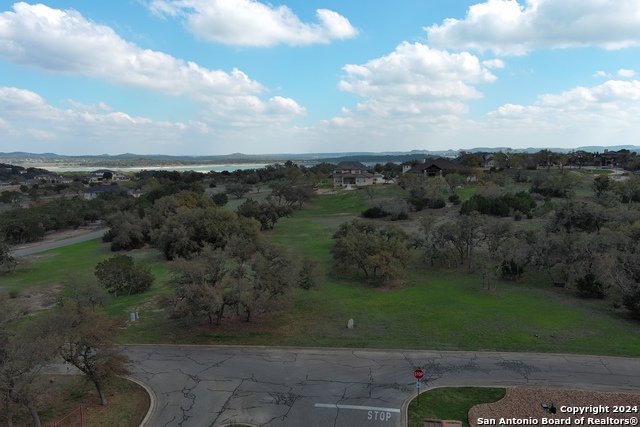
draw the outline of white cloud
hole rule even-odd
[[[454,54],[434,49],[421,43],[410,44],[404,41],[391,54],[370,61],[363,65],[350,64],[343,67],[347,74],[346,79],[339,81],[339,88],[344,91],[352,92],[362,96],[389,99],[413,99],[427,101],[446,99],[474,99],[483,96],[470,84],[494,82],[496,78],[489,70],[481,65],[478,58],[466,52]]]
[[[305,114],[304,110],[292,100],[277,96],[266,102],[253,97],[229,97],[215,98],[216,102],[201,112],[202,120],[192,120],[184,122],[158,121],[147,117],[133,116],[125,112],[109,110],[104,103],[88,105],[69,100],[72,108],[64,109],[53,107],[41,96],[31,91],[12,87],[0,87],[0,128],[2,132],[2,148],[6,151],[56,152],[62,154],[90,154],[135,152],[139,153],[192,154],[244,152],[257,153],[269,153],[275,143],[289,143],[293,152],[296,146],[295,140],[289,139],[289,132],[279,124],[293,114]],[[246,114],[237,114],[242,110]]]
[[[491,60],[486,60],[482,62],[483,63],[481,64],[490,69],[500,69],[505,68],[506,64],[503,60],[499,59],[493,59]]]
[[[440,107],[431,112],[426,109],[426,104],[418,107],[420,114],[405,111],[401,113],[399,109],[412,110],[414,101],[408,101],[404,104],[387,104],[377,99],[365,101],[352,111],[343,110],[340,116],[325,121],[307,130],[307,134],[314,134],[319,138],[323,136],[336,151],[346,144],[358,146],[370,151],[389,151],[389,141],[395,141],[394,149],[440,149],[479,146],[504,146],[516,148],[535,147],[571,147],[594,145],[633,144],[640,129],[640,81],[611,80],[592,87],[577,87],[561,93],[541,95],[533,105],[506,104],[487,114],[486,121],[465,120],[452,105]]]
[[[197,122],[179,123],[156,121],[143,117],[134,117],[122,112],[97,112],[84,110],[81,104],[75,102],[74,109],[59,109],[51,106],[39,95],[31,91],[10,87],[0,87],[0,123],[12,130],[3,141],[6,146],[34,152],[51,151],[66,153],[81,153],[94,154],[108,152],[132,152],[132,145],[138,143],[153,142],[154,149],[176,152],[176,148],[184,145],[186,140],[194,136],[210,133],[206,124]],[[95,110],[92,105],[88,110]]]
[[[232,45],[251,46],[273,46],[278,44],[305,45],[320,43],[328,43],[335,39],[345,39],[355,37],[359,31],[351,25],[348,19],[333,11],[321,8],[316,11],[318,23],[308,24],[302,22],[287,5],[276,7],[253,0],[153,0],[147,5],[151,10],[158,14],[185,18],[187,29],[204,40]]]
[[[607,78],[611,77],[611,74],[601,70],[598,70],[593,76],[593,77],[600,78]]]
[[[377,133],[390,135],[400,127],[411,128],[441,121],[448,122],[455,116],[466,113],[468,109],[465,101],[481,98],[482,94],[472,85],[492,82],[497,79],[476,57],[466,52],[455,54],[433,49],[426,45],[419,43],[412,44],[404,42],[388,55],[374,59],[362,65],[349,64],[343,67],[346,75],[338,84],[339,89],[357,94],[367,99],[359,103],[354,111],[343,112],[342,117],[324,122],[324,125],[352,126],[359,128],[377,129]],[[348,121],[345,116],[350,116]]]
[[[67,99],[68,103],[77,109],[91,112],[95,113],[101,111],[110,112],[114,110],[105,103],[101,102],[91,105],[85,104],[71,99]]]
[[[640,106],[640,81],[637,80],[629,81],[610,80],[601,85],[589,88],[582,87],[578,87],[558,95],[551,94],[543,95],[539,98],[538,105],[558,108],[562,108],[566,110],[580,110],[588,108],[596,108],[604,106],[609,106],[612,102],[619,107],[629,102],[636,103]]]
[[[210,70],[192,62],[186,62],[161,52],[141,48],[135,44],[122,39],[109,27],[91,22],[74,10],[56,10],[41,4],[31,5],[21,2],[13,5],[14,12],[0,12],[0,57],[17,64],[29,66],[51,72],[86,75],[103,79],[109,83],[157,91],[175,96],[186,96],[200,103],[222,103],[228,106],[236,104],[239,109],[228,109],[228,114],[243,116],[266,110],[273,103],[284,106],[278,120],[288,120],[304,112],[304,108],[291,99],[284,101],[274,98],[264,101],[257,97],[266,90],[260,83],[251,79],[242,71],[235,69],[228,73],[221,70]],[[246,105],[241,101],[249,96],[254,104],[247,110],[240,109]],[[223,123],[229,118],[221,117]]]
[[[617,75],[623,77],[632,77],[636,75],[636,73],[634,70],[626,69],[620,69],[619,71],[618,69]]]
[[[530,146],[542,146],[541,141],[546,146],[608,145],[614,142],[621,144],[634,142],[628,138],[640,131],[640,80],[628,81],[611,80],[595,87],[578,87],[562,93],[541,95],[534,105],[525,106],[521,105],[507,104],[488,114],[487,131],[495,135],[498,141],[510,138],[515,141],[529,141]]]
[[[403,42],[390,54],[369,61],[363,64],[348,64],[343,67],[345,74],[338,86],[340,90],[353,93],[365,98],[352,109],[342,108],[339,115],[299,131],[296,136],[301,140],[323,140],[323,150],[343,151],[346,144],[350,147],[357,146],[364,150],[389,151],[389,142],[400,144],[406,149],[422,148],[427,140],[436,141],[440,144],[446,144],[464,123],[460,116],[468,112],[468,101],[481,98],[482,94],[474,85],[494,82],[497,78],[478,58],[466,52],[452,53],[431,48],[425,44]],[[489,65],[498,67],[502,65],[502,61],[490,61]]]
[[[244,96],[242,97],[220,97],[210,100],[202,114],[204,119],[208,122],[223,123],[227,126],[246,127],[259,127],[271,123],[280,123],[288,121],[294,116],[302,116],[306,115],[306,110],[291,99],[276,96],[265,102],[254,96]],[[244,114],[236,114],[241,110]]]
[[[98,77],[117,84],[155,90],[174,95],[242,95],[250,93],[259,93],[264,90],[261,84],[252,80],[244,73],[236,69],[229,73],[219,70],[210,70],[160,52],[141,48],[121,38],[109,27],[86,20],[78,11],[53,9],[41,4],[31,5],[21,2],[13,5],[14,12],[0,13],[0,56],[16,64],[31,66],[48,71]]]
[[[536,48],[560,48],[594,46],[611,50],[640,45],[640,2],[635,0],[525,0],[524,5],[514,0],[488,0],[470,7],[464,20],[447,19],[440,25],[426,26],[430,45],[441,48],[472,49],[481,51],[490,50],[499,55],[522,55]]]

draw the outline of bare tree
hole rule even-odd
[[[107,401],[104,392],[105,385],[113,378],[128,375],[130,359],[123,352],[116,342],[116,332],[123,328],[122,320],[110,318],[104,313],[91,310],[73,303],[69,303],[50,314],[47,319],[47,323],[57,340],[57,350],[62,359],[82,371],[95,386],[102,405],[106,405]]]
[[[7,243],[0,241],[0,265],[4,265],[8,272],[15,272],[16,267],[18,263],[12,255],[10,246]]]
[[[25,406],[31,414],[34,426],[38,427],[41,425],[37,409],[39,399],[44,393],[41,372],[51,361],[55,353],[51,350],[52,346],[51,336],[36,324],[35,326],[25,330],[16,321],[19,317],[11,312],[4,300],[0,300],[0,390],[5,408],[7,423],[9,427],[13,426],[13,415],[12,404],[19,404]]]

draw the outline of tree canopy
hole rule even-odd
[[[400,228],[374,221],[353,220],[342,224],[333,236],[334,244],[331,250],[333,258],[337,271],[346,272],[355,270],[357,274],[363,273],[366,279],[376,279],[380,278],[386,280],[398,278],[402,276],[411,253],[407,246],[408,235]]]

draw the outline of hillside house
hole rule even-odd
[[[444,171],[459,171],[463,168],[461,166],[446,159],[439,158],[437,159],[427,159],[422,163],[417,164],[413,166],[409,164],[403,164],[403,173],[414,173],[429,177],[443,176]]]
[[[63,182],[62,181],[62,177],[58,175],[48,174],[38,174],[40,175],[35,175],[32,180],[33,183],[54,184]]]
[[[115,171],[106,169],[101,169],[94,171],[90,172],[86,178],[87,181],[92,182],[115,181],[121,181],[127,179],[124,175],[116,173]]]
[[[474,168],[482,168],[487,170],[495,166],[494,159],[494,153],[486,152],[478,152],[474,153],[466,153],[459,156],[453,161],[461,165]]]
[[[367,186],[375,183],[374,175],[368,171],[366,166],[359,162],[340,162],[332,171],[331,176],[333,180],[333,187],[362,186]]]
[[[84,191],[83,196],[84,200],[90,200],[95,199],[98,195],[106,192],[111,191],[117,192],[125,190],[117,185],[99,185],[90,188]]]

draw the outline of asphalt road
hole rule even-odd
[[[313,427],[406,426],[405,404],[417,391],[413,370],[421,367],[425,372],[421,390],[443,386],[510,386],[547,387],[640,393],[640,359],[561,355],[534,354],[374,350],[272,348],[252,347],[157,346],[130,346],[127,351],[134,361],[134,377],[149,385],[157,395],[157,406],[149,426],[224,426],[233,422],[259,426]]]
[[[86,234],[52,242],[39,244],[38,245],[22,249],[14,250],[11,254],[16,257],[29,255],[74,244],[102,237],[108,229],[106,228]]]

